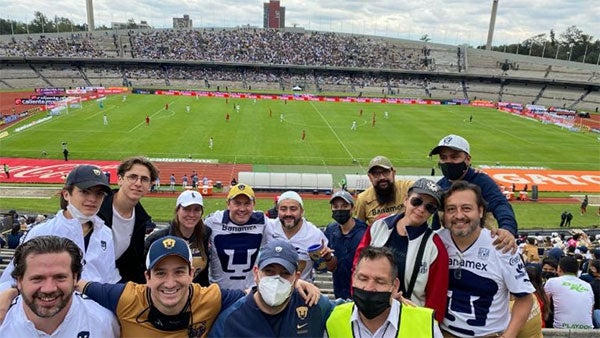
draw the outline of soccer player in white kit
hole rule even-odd
[[[8,311],[0,329],[0,337],[119,337],[119,325],[114,315],[109,311],[90,299],[84,298],[74,291],[82,271],[82,252],[74,242],[64,237],[52,236],[40,236],[26,242],[17,248],[14,258],[16,268],[11,272],[16,281],[20,294]]]
[[[447,313],[441,325],[441,329],[456,337],[469,337],[498,336],[515,337],[527,320],[533,304],[531,295],[535,290],[530,282],[522,260],[519,254],[504,253],[495,249],[490,231],[482,226],[485,215],[485,202],[478,186],[464,181],[455,181],[445,196],[443,203],[445,228],[438,232],[448,252],[449,258],[449,280]],[[515,296],[515,302],[511,313],[509,313],[509,293]]]

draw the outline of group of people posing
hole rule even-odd
[[[159,174],[153,163],[142,157],[128,158],[117,167],[118,189],[112,191],[101,169],[88,165],[78,166],[69,174],[61,195],[61,208],[54,218],[30,230],[0,280],[0,314],[7,314],[0,329],[0,337],[29,332],[54,336],[75,335],[87,332],[86,336],[161,337],[323,337],[453,337],[486,336],[517,337],[531,317],[535,289],[524,272],[524,264],[516,249],[517,224],[512,209],[492,179],[471,167],[470,144],[458,135],[448,135],[435,146],[429,155],[439,155],[439,165],[445,177],[437,183],[424,178],[413,182],[395,179],[395,169],[388,158],[378,155],[369,163],[368,174],[372,186],[355,197],[342,189],[330,198],[333,222],[323,231],[305,219],[302,196],[292,190],[280,194],[270,218],[255,209],[255,194],[251,187],[242,183],[232,186],[226,198],[226,209],[204,216],[203,196],[194,190],[181,192],[175,204],[174,216],[168,228],[157,230],[145,238],[144,230],[151,218],[139,202]],[[315,267],[332,271],[336,301],[330,301],[312,284]],[[485,228],[488,211],[495,217],[499,227]],[[308,248],[317,245],[317,253]]]

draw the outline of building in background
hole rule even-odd
[[[280,0],[271,0],[267,3],[264,3],[263,24],[263,28],[285,28],[285,7],[280,7]]]
[[[189,28],[189,29],[193,28],[193,24],[191,19],[190,19],[189,15],[185,14],[184,14],[182,18],[172,18],[173,20],[173,28],[176,29],[182,29]]]

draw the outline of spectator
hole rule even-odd
[[[441,205],[441,188],[433,181],[426,179],[418,179],[409,189],[403,203],[403,213],[395,214],[376,220],[366,232],[357,249],[354,261],[356,266],[363,248],[369,246],[379,247],[384,246],[393,249],[400,283],[400,287],[397,291],[401,291],[403,296],[419,306],[423,306],[435,310],[435,317],[440,323],[445,316],[447,304],[448,278],[448,254],[444,245],[439,236],[430,229],[427,221],[438,209]]]
[[[444,189],[448,189],[454,181],[460,180],[464,180],[479,186],[482,191],[484,200],[486,201],[487,206],[486,210],[492,212],[499,226],[498,230],[493,229],[491,235],[495,237],[494,244],[498,249],[503,249],[505,252],[511,249],[516,252],[516,244],[515,237],[518,231],[516,219],[512,208],[505,197],[501,192],[496,183],[485,173],[474,170],[471,166],[470,146],[467,140],[457,135],[448,135],[440,140],[437,146],[430,151],[429,156],[439,154],[439,165],[444,177],[437,182]],[[440,226],[438,215],[434,215],[434,219],[432,225],[434,229],[438,229]]]
[[[427,308],[406,306],[390,296],[401,286],[396,269],[398,265],[390,248],[384,247],[366,247],[361,253],[353,275],[353,302],[339,305],[334,309],[326,324],[328,337],[443,337],[433,317],[433,311]],[[389,335],[385,334],[389,328]]]
[[[342,190],[335,193],[330,200],[330,205],[334,222],[329,223],[325,230],[325,236],[329,242],[329,247],[334,251],[335,255],[336,263],[332,270],[334,295],[336,298],[351,299],[350,285],[352,274],[353,260],[358,246],[367,228],[365,223],[351,216],[354,208],[354,202],[352,196],[346,191]]]
[[[158,176],[158,170],[147,158],[140,156],[128,158],[122,161],[117,168],[117,173],[119,189],[113,191],[103,202],[98,215],[112,231],[114,242],[115,257],[117,258],[117,267],[124,281],[133,281],[137,283],[145,282],[144,273],[144,243],[147,228],[153,228],[157,227],[152,221],[151,217],[145,210],[140,201],[150,189],[150,185]]]
[[[23,233],[20,229],[20,225],[14,225],[11,230],[10,234],[8,234],[7,239],[8,248],[11,249],[16,249],[16,248],[20,243],[21,238],[23,234]]]
[[[198,192],[189,190],[181,193],[177,199],[176,203],[175,216],[168,227],[160,230],[155,231],[146,238],[145,243],[145,253],[147,253],[151,244],[157,240],[168,235],[182,238],[189,244],[192,254],[192,266],[194,270],[194,275],[193,282],[205,286],[209,286],[208,275],[208,267],[209,259],[208,255],[209,239],[212,232],[210,228],[206,227],[203,222],[202,217],[204,208],[202,195]]]
[[[594,304],[592,316],[594,328],[596,329],[600,328],[600,260],[594,259],[590,261],[588,272],[590,277],[591,275],[591,280],[586,280],[591,286],[594,296]]]
[[[69,238],[76,243],[84,254],[85,263],[82,273],[82,278],[104,282],[116,282],[121,279],[115,264],[115,252],[112,235],[110,230],[97,215],[104,198],[111,191],[104,174],[98,167],[89,165],[81,165],[74,168],[69,174],[60,196],[60,203],[61,209],[57,212],[56,216],[47,222],[37,225],[30,230],[25,237],[24,242],[40,236],[53,235]],[[16,268],[12,260],[4,271],[0,280],[0,291],[9,287],[15,282],[10,273]]]
[[[536,244],[536,239],[532,237],[528,237],[522,249],[522,256],[525,263],[539,263],[540,259],[538,251],[538,247]]]
[[[321,254],[326,262],[327,270],[332,270],[336,263],[331,251],[328,247],[328,241],[322,231],[304,218],[304,210],[302,198],[295,191],[286,191],[280,195],[277,205],[278,209],[278,219],[270,220],[265,230],[265,238],[266,244],[277,239],[282,239],[290,242],[296,249],[300,258],[298,270],[301,272],[300,279],[313,283],[313,268],[314,262],[309,256],[307,248],[320,243],[323,247]]]
[[[87,336],[100,337],[119,337],[119,331],[118,325],[114,315],[93,301],[73,293],[82,272],[83,253],[73,241],[63,237],[53,236],[39,236],[28,241],[17,249],[14,256],[15,268],[12,272],[12,276],[16,281],[20,294],[9,309],[0,328],[0,336],[5,337],[77,336],[82,337],[82,332],[87,332]],[[47,298],[53,298],[53,301],[46,301]]]
[[[439,235],[447,247],[450,265],[447,314],[441,326],[443,330],[452,335],[477,336],[499,336],[514,337],[521,330],[529,315],[533,304],[531,295],[535,290],[523,270],[524,267],[518,254],[505,253],[495,250],[490,230],[484,227],[486,204],[479,186],[468,182],[459,180],[454,182],[444,197],[443,203],[444,207],[443,220],[445,228],[439,231]],[[509,313],[509,293],[515,296],[515,303]],[[474,303],[471,299],[478,299]]]
[[[580,211],[581,215],[582,215],[586,214],[587,210],[588,202],[589,204],[588,195],[586,194],[580,206]],[[6,169],[5,170],[6,172]],[[8,178],[8,175],[7,176]]]
[[[217,283],[224,288],[244,290],[254,285],[252,270],[257,258],[258,252],[264,240],[263,234],[266,222],[266,216],[261,212],[255,212],[255,195],[253,189],[247,185],[240,183],[231,188],[227,196],[227,210],[216,211],[205,218],[205,225],[212,230],[209,246],[210,251],[209,277],[210,283]]]
[[[274,240],[261,248],[257,264],[253,269],[254,279],[257,286],[249,294],[221,313],[217,319],[208,337],[322,337],[325,327],[325,323],[334,305],[324,296],[320,296],[318,303],[314,306],[307,307],[303,299],[294,287],[300,276],[300,271],[298,266],[299,258],[295,248],[287,240]]]
[[[372,186],[359,194],[356,201],[356,218],[371,225],[379,216],[401,212],[404,199],[412,183],[411,181],[401,180],[396,181],[395,178],[396,173],[390,160],[384,156],[376,156],[370,161],[368,169],[368,176]]]
[[[274,203],[272,208],[268,209],[266,213],[265,214],[268,218],[275,219],[276,219],[278,214],[277,211],[277,204],[279,197],[279,195],[278,195],[274,197]]]
[[[553,324],[553,328],[566,329],[572,328],[585,329],[593,329],[592,314],[594,303],[594,295],[590,284],[577,278],[578,268],[578,264],[576,258],[569,256],[565,256],[559,261],[558,272],[558,277],[547,280],[544,287],[547,297],[552,300],[554,317]]]

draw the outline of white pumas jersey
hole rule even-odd
[[[252,269],[256,261],[264,237],[263,233],[266,221],[265,213],[259,212],[253,212],[248,222],[242,225],[235,224],[230,219],[228,210],[214,212],[205,219],[204,224],[212,229],[212,233],[209,244],[210,250],[209,279],[211,283],[218,283],[222,289],[235,289],[244,290],[255,285]]]
[[[119,337],[120,328],[115,316],[111,312],[90,299],[86,298],[75,292],[72,297],[72,302],[67,314],[63,321],[53,333],[49,335],[37,330],[32,321],[28,319],[23,308],[25,306],[22,296],[18,296],[14,303],[9,310],[0,329],[0,337],[44,337],[51,338],[55,337],[68,338],[106,338]]]
[[[452,240],[450,230],[444,228],[438,232],[448,252],[449,258],[449,274],[448,309],[445,318],[441,324],[442,329],[460,337],[484,336],[498,332],[502,332],[507,328],[510,319],[509,310],[509,292],[517,296],[533,293],[535,289],[530,282],[522,260],[518,253],[514,255],[510,253],[503,254],[501,250],[496,250],[492,244],[493,240],[488,229],[483,228],[478,238],[465,252],[460,252]]]

